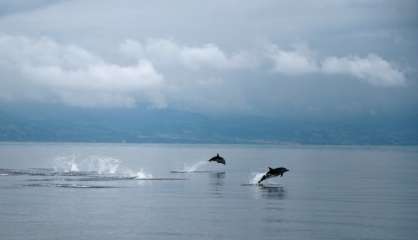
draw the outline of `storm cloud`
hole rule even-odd
[[[322,1],[314,4],[310,1],[265,1],[261,3],[234,1],[215,1],[199,4],[193,1],[179,1],[175,3],[131,1],[120,3],[109,1],[33,1],[17,3],[3,1],[0,19],[0,70],[3,76],[0,82],[0,101],[8,103],[24,101],[49,102],[89,108],[106,107],[130,108],[137,106],[182,109],[199,112],[221,113],[282,114],[287,111],[309,111],[325,109],[350,109],[354,111],[375,111],[382,106],[394,109],[417,105],[417,68],[418,63],[416,33],[416,1],[397,1],[371,0],[367,1]]]

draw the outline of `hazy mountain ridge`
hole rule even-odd
[[[395,117],[383,116],[364,116],[348,119],[337,118],[329,120],[310,118],[305,120],[298,119],[287,119],[247,116],[208,116],[194,113],[170,110],[146,109],[89,109],[66,107],[51,105],[43,105],[36,108],[32,106],[4,106],[0,108],[0,141],[48,141],[115,142],[150,142],[173,143],[278,143],[323,144],[369,144],[373,145],[386,144],[405,145],[412,144],[418,144],[418,117],[413,115]]]

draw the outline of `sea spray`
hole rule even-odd
[[[73,172],[78,172],[79,170],[78,166],[75,162],[71,162],[71,164],[70,171]]]
[[[120,165],[120,160],[115,158],[106,156],[92,155],[85,159],[84,161],[88,163],[88,166],[87,171],[91,171],[96,172],[99,174],[116,174]]]
[[[54,168],[57,173],[62,172],[66,173],[71,172],[80,172],[80,174],[87,172],[90,174],[92,173],[109,177],[109,176],[119,178],[147,179],[153,178],[152,174],[145,171],[141,168],[138,172],[126,167],[122,166],[121,167],[122,161],[113,157],[97,155],[79,156],[73,154],[68,156],[60,156],[56,158],[54,162],[55,166]]]
[[[184,171],[187,172],[193,172],[202,167],[208,165],[209,162],[207,161],[200,161],[196,163],[191,166],[186,166],[185,164],[184,169]]]
[[[71,154],[73,155],[65,156],[60,156],[55,158],[54,161],[54,170],[58,172],[76,172],[80,171],[78,164],[76,162],[76,158],[75,154]]]
[[[265,172],[261,173],[253,173],[251,178],[250,179],[250,184],[258,184],[259,180],[261,180],[261,178],[267,173]],[[278,184],[279,184],[276,179],[275,181],[274,178],[269,178],[265,180],[264,179],[263,183]]]
[[[253,173],[251,178],[250,180],[250,184],[258,184],[258,182],[262,177],[265,173],[265,172],[261,173]]]
[[[121,167],[122,161],[116,158],[105,156],[98,155],[78,156],[73,154],[66,156],[59,156],[54,159],[54,170],[57,172],[62,172],[66,173],[71,172],[90,172],[95,173],[101,175],[117,175],[123,177],[149,178],[153,178],[151,174],[147,173],[142,169],[139,171],[135,171],[125,167]]]
[[[153,178],[152,174],[146,173],[143,169],[139,169],[141,170],[137,172],[136,175],[136,179],[149,179]]]
[[[148,173],[143,169],[142,168],[138,171],[134,171],[130,169],[126,168],[121,168],[118,172],[118,174],[124,177],[126,177],[138,179],[146,179],[153,178],[153,175],[150,173]]]

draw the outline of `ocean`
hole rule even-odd
[[[303,239],[415,239],[418,235],[418,146],[340,146],[268,145],[119,144],[103,143],[0,143],[0,239],[10,240],[17,239],[90,239]],[[259,186],[255,183],[270,167],[285,167],[291,170],[282,177],[271,178]],[[208,159],[218,153],[226,159],[226,165],[209,163]]]

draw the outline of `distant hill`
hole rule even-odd
[[[35,106],[23,105],[1,105],[0,110],[0,141],[60,141],[93,142],[140,142],[148,143],[152,142],[165,143],[257,143],[302,144],[358,144],[381,145],[413,145],[418,144],[418,119],[417,115],[392,117],[390,116],[358,116],[354,118],[337,118],[330,120],[325,120],[317,118],[299,118],[289,119],[246,116],[210,116],[182,111],[149,109],[89,109],[66,107],[54,105],[39,105]]]

